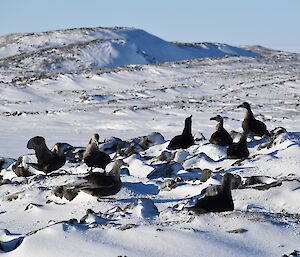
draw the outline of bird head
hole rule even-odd
[[[65,152],[65,148],[63,143],[56,143],[51,150],[54,154],[55,153],[60,156],[63,156]]]
[[[192,120],[192,115],[188,117],[185,119],[185,124],[191,124]]]
[[[44,137],[38,136],[32,138],[28,141],[27,146],[27,148],[30,149],[35,149],[41,147],[45,145],[45,141]]]
[[[244,108],[248,110],[250,110],[250,104],[248,102],[244,102],[240,105],[236,107],[239,108]]]
[[[89,144],[94,143],[98,146],[99,144],[99,134],[96,133],[92,135],[90,140],[89,143]]]
[[[223,120],[222,116],[218,115],[209,119],[212,120],[216,120],[218,122],[224,121]]]

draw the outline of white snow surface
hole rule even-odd
[[[163,41],[143,31],[125,28],[104,29],[95,28],[7,36],[0,39],[0,53],[7,66],[0,66],[0,163],[2,167],[0,175],[0,255],[29,257],[42,256],[168,256],[280,256],[300,250],[300,94],[300,56],[281,52],[272,52],[255,58],[248,56],[224,56],[178,61],[202,56],[190,55],[190,49]],[[120,192],[110,197],[97,198],[81,191],[73,201],[57,198],[52,192],[54,187],[75,181],[87,174],[88,168],[83,162],[73,163],[69,161],[53,176],[36,175],[28,178],[17,177],[11,168],[17,158],[24,155],[32,159],[33,151],[26,148],[27,142],[32,136],[44,136],[50,149],[56,142],[65,142],[77,147],[86,147],[92,133],[99,133],[101,141],[115,136],[130,143],[147,134],[152,142],[146,150],[136,148],[137,153],[127,156],[120,156],[128,165],[129,174],[121,172],[122,188]],[[208,119],[218,114],[224,116],[224,125],[227,130],[242,131],[241,125],[245,111],[236,107],[247,100],[258,119],[264,121],[270,131],[278,127],[285,128],[269,147],[263,147],[267,140],[256,138],[248,144],[250,157],[242,162],[226,159],[226,148],[210,144],[208,140],[215,129],[215,122]],[[220,184],[223,175],[228,172],[241,176],[241,186],[232,190],[235,209],[230,212],[195,215],[187,209],[205,188]],[[40,76],[40,61],[44,58],[50,60],[52,55],[46,51],[23,59],[18,68],[9,58],[29,53],[40,48],[57,48],[58,53],[62,47],[89,41],[84,52],[81,47],[77,53],[85,68],[79,68],[64,55],[62,59],[64,73],[57,74],[58,68],[47,68],[47,76]],[[192,133],[201,139],[188,149],[170,151],[166,150],[169,140],[182,132],[184,119],[192,114]],[[168,162],[157,158],[164,150],[175,165],[171,177],[150,179],[146,177],[158,166]],[[249,186],[244,183],[250,176],[260,176],[261,183]],[[210,169],[213,175],[205,182],[200,181],[203,169]],[[137,48],[156,60],[151,62],[144,56],[136,52]],[[175,186],[166,190],[165,183],[174,180]],[[124,65],[133,65],[102,70],[97,68]],[[96,60],[94,70],[91,66],[91,55]],[[88,209],[93,211],[81,222]],[[232,53],[226,47],[222,45],[223,52]],[[103,60],[96,58],[96,54],[103,55]],[[115,155],[115,151],[108,151],[111,157]],[[163,61],[175,61],[166,63],[152,64]],[[265,186],[264,190],[259,190],[258,186]],[[159,132],[164,138],[152,132]]]

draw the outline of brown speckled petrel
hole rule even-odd
[[[244,119],[242,123],[242,127],[244,131],[248,131],[248,135],[251,136],[261,136],[261,137],[265,135],[270,136],[270,134],[266,127],[266,126],[263,122],[256,119],[255,118],[252,111],[249,103],[245,102],[244,103],[238,106],[237,108],[245,108],[246,110],[246,114]]]

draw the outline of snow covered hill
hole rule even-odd
[[[93,69],[117,67],[117,66],[135,64],[152,64],[164,62],[204,57],[221,57],[227,55],[254,56],[258,56],[258,54],[232,46],[218,43],[188,44],[181,44],[168,42],[144,31],[139,29],[113,27],[115,28],[84,28],[25,34],[14,34],[0,37],[0,66],[2,70],[11,70],[34,71],[39,73],[46,72],[67,72],[85,69]]]

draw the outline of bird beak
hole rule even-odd
[[[216,120],[216,117],[211,117],[210,120]]]
[[[244,108],[244,105],[242,104],[238,106],[236,107],[238,108]]]

